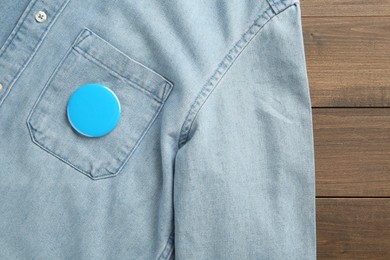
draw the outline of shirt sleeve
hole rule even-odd
[[[230,57],[231,63],[218,81],[210,85],[202,95],[207,96],[199,107],[182,144],[176,154],[174,177],[174,197],[175,259],[316,259],[314,150],[311,103],[306,68],[300,8],[299,2],[278,11],[263,27],[256,31],[241,50]]]

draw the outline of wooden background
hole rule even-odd
[[[317,252],[318,259],[390,259],[390,0],[301,0],[301,6],[307,66],[312,101],[316,168]]]

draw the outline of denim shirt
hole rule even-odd
[[[141,1],[3,0],[0,9],[0,259],[316,259],[314,153],[311,103],[305,61],[299,0],[275,0]],[[118,125],[107,135],[96,138],[86,137],[76,132],[69,123],[66,112],[67,101],[74,91],[88,83],[99,83],[109,88],[117,95],[122,109]]]

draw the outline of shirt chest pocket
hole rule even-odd
[[[57,68],[40,94],[27,119],[27,123],[33,142],[41,148],[87,176],[95,180],[115,176],[119,173],[136,149],[160,112],[173,87],[172,83],[157,73],[128,57],[108,42],[88,29],[83,29]],[[112,131],[102,137],[89,137],[82,135],[75,131],[69,122],[67,115],[67,107],[68,101],[73,92],[83,85],[97,83],[105,86],[112,90],[120,101],[121,115],[118,123]]]

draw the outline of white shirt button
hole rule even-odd
[[[43,11],[38,11],[35,15],[35,19],[38,23],[42,23],[46,21],[47,17],[47,14]]]
[[[0,82],[0,92],[2,92],[3,88],[3,86]]]

